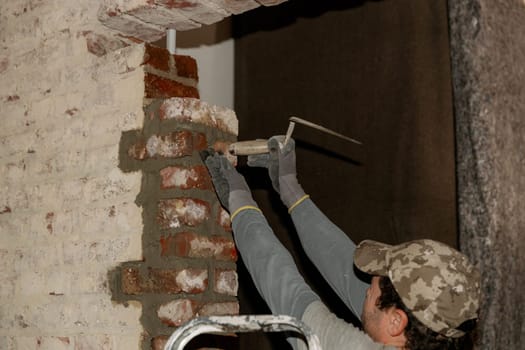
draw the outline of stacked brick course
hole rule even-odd
[[[238,314],[236,261],[237,255],[232,237],[229,217],[217,200],[210,177],[199,155],[199,151],[209,148],[222,150],[237,138],[237,120],[233,111],[208,104],[195,98],[198,94],[195,88],[198,79],[196,64],[191,58],[171,55],[165,50],[146,45],[145,64],[145,118],[143,128],[124,133],[120,144],[120,168],[126,172],[140,171],[142,175],[142,187],[136,202],[143,208],[144,233],[142,238],[143,258],[139,261],[125,262],[111,273],[113,299],[120,302],[137,301],[143,306],[144,348],[160,349],[174,328],[197,316]],[[155,83],[160,75],[166,84]],[[175,93],[178,97],[164,98]]]
[[[145,56],[146,71],[145,82],[146,85],[145,98],[167,98],[175,96],[199,98],[199,93],[197,89],[198,74],[196,62],[191,57],[178,55],[170,55],[167,50],[150,45],[146,45],[147,50]]]

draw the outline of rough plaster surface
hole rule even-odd
[[[101,0],[98,12],[98,19],[107,26],[114,29],[123,35],[150,42],[155,41],[165,36],[167,28],[183,31],[194,29],[219,22],[233,14],[238,14],[261,6],[275,6],[288,0],[285,0],[194,0],[179,1],[135,0],[127,1],[119,0]]]
[[[525,298],[522,291],[525,287],[525,241],[520,237],[525,229],[523,202],[525,198],[525,152],[525,101],[525,40],[525,7],[522,1],[497,2],[488,0],[449,1],[457,142],[457,162],[461,248],[475,261],[482,271],[482,288],[483,298],[480,331],[477,347],[481,349],[522,349],[525,330],[523,321]]]
[[[138,349],[142,330],[139,320],[141,313],[140,303],[131,302],[126,305],[112,303],[107,281],[107,271],[122,262],[141,258],[142,210],[133,202],[140,189],[141,173],[122,173],[118,168],[118,149],[122,131],[140,128],[143,123],[144,72],[141,65],[144,55],[144,45],[134,45],[115,50],[99,57],[87,51],[86,33],[113,36],[97,19],[98,2],[86,0],[74,1],[56,0],[46,1],[23,0],[1,2],[0,7],[0,107],[3,117],[0,132],[0,186],[2,194],[0,202],[0,349],[80,349]]]

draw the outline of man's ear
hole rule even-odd
[[[402,335],[408,323],[408,317],[404,311],[393,306],[388,312],[389,321],[388,322],[388,331],[391,336],[394,337]]]

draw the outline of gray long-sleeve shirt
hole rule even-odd
[[[352,325],[338,318],[326,308],[319,298],[305,282],[299,272],[291,255],[274,235],[262,213],[255,210],[244,210],[235,216],[232,223],[236,243],[245,264],[259,292],[267,303],[273,314],[287,314],[303,320],[319,337],[323,350],[335,350],[346,349],[367,350],[394,349],[374,342],[364,333]],[[352,285],[357,279],[353,272],[352,256],[355,245],[333,224],[320,212],[310,200],[306,200],[292,210],[292,217],[297,228],[303,245],[309,256],[337,293],[354,312],[362,305],[367,284]],[[332,258],[342,251],[348,255],[349,259],[342,257],[342,263]],[[343,247],[335,247],[338,241]],[[305,347],[300,341],[298,347]],[[303,224],[302,219],[309,220]],[[336,281],[337,277],[343,281]],[[345,292],[351,293],[345,296]],[[331,253],[324,250],[328,249]]]
[[[357,277],[354,269],[353,258],[356,247],[355,243],[338,227],[324,215],[310,199],[306,199],[295,207],[290,213],[301,242],[306,254],[339,297],[360,320],[360,317],[367,290],[369,285]]]

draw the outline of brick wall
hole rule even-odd
[[[139,301],[143,306],[144,343],[150,344],[153,349],[161,349],[174,328],[197,316],[238,314],[236,261],[237,255],[232,237],[229,216],[220,205],[216,197],[208,172],[199,156],[199,152],[210,147],[219,150],[224,150],[227,145],[235,140],[238,128],[235,114],[229,109],[209,105],[199,99],[178,97],[166,99],[149,99],[145,109],[145,120],[143,129],[124,133],[121,143],[120,166],[125,172],[141,171],[143,175],[142,187],[136,202],[143,208],[144,234],[142,239],[143,255],[141,260],[125,262],[112,272],[113,299],[120,302]],[[159,96],[164,96],[165,91],[158,91]]]
[[[220,211],[195,151],[208,144],[222,147],[233,138],[233,113],[190,99],[183,120],[174,111],[182,100],[161,100],[171,94],[198,97],[195,62],[186,57],[177,58],[117,36],[98,21],[98,6],[87,0],[74,1],[54,0],[47,1],[22,0],[0,3],[0,110],[3,116],[0,137],[1,196],[0,207],[0,349],[137,349],[149,346],[156,335],[169,334],[172,325],[191,314],[229,313],[237,311],[235,257],[226,215]],[[191,155],[175,156],[177,142],[191,142]],[[211,125],[206,116],[224,115],[222,125]],[[195,210],[202,207],[210,218]],[[177,309],[191,312],[178,316]],[[186,212],[179,207],[188,204]]]

